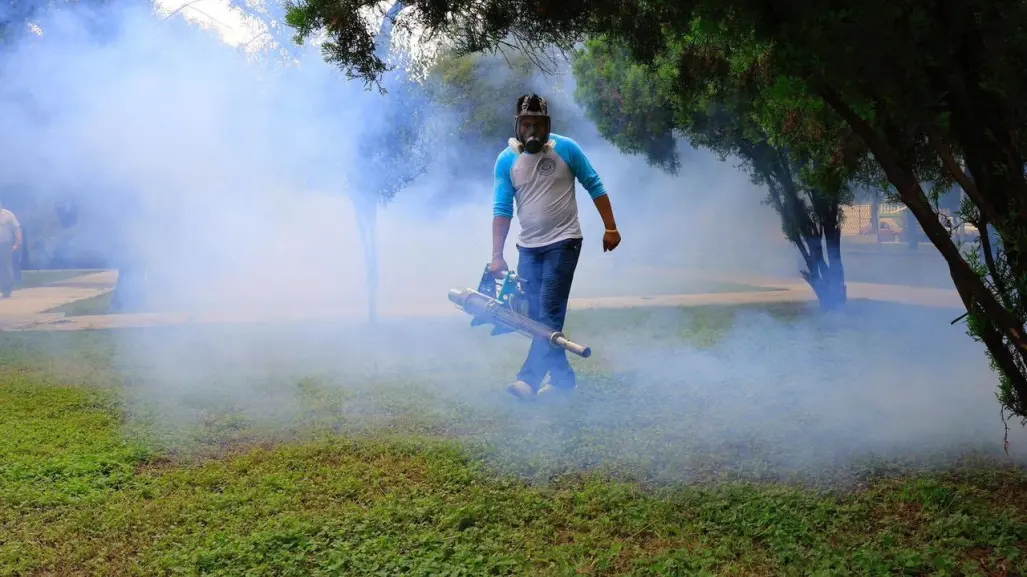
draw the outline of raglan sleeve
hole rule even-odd
[[[515,193],[511,176],[511,172],[512,166],[510,156],[504,152],[498,156],[494,170],[494,198],[493,211],[494,217],[502,217],[513,218],[513,205]]]
[[[566,139],[566,144],[568,148],[567,154],[571,170],[593,200],[607,194],[604,183],[592,165],[587,156],[578,144],[573,139]]]

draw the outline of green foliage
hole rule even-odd
[[[679,162],[675,137],[680,134],[694,146],[717,152],[721,159],[737,158],[752,180],[768,192],[768,201],[780,216],[784,235],[798,248],[806,265],[804,276],[827,307],[839,307],[845,299],[839,247],[842,204],[852,202],[846,170],[832,163],[819,139],[806,142],[766,128],[776,118],[775,113],[791,95],[779,89],[776,97],[764,98],[769,91],[752,90],[751,68],[758,57],[742,55],[732,60],[730,49],[708,36],[699,36],[670,43],[649,65],[633,63],[627,50],[610,37],[596,37],[575,53],[574,68],[578,84],[576,95],[604,136],[627,152],[645,154],[650,163],[676,173]]]
[[[451,48],[433,63],[423,87],[424,97],[432,105],[433,117],[429,137],[433,144],[433,160],[442,161],[452,158],[447,167],[451,179],[465,178],[477,182],[491,174],[498,154],[507,146],[508,139],[514,136],[515,103],[519,96],[535,90],[535,60],[527,54],[462,54]],[[549,98],[549,109],[555,132],[561,132],[561,126],[575,125],[577,120],[572,111],[562,108],[559,98]],[[468,187],[457,186],[440,193],[451,198],[464,193]],[[559,81],[547,83],[550,97],[564,86]]]
[[[376,8],[379,2],[340,1],[334,0],[307,0],[300,5],[289,0],[285,2],[287,24],[296,30],[294,41],[300,45],[320,30],[331,27],[333,35],[321,44],[321,52],[326,62],[342,65],[350,79],[358,78],[378,82],[385,73],[393,69],[378,52],[377,30],[370,26],[361,10]]]
[[[463,144],[464,151],[483,146],[489,150],[491,163],[513,133],[514,104],[530,82],[533,68],[529,59],[521,54],[508,59],[480,54],[461,55],[451,51],[436,62],[425,85],[427,97],[444,111],[443,118],[449,133],[445,135]]]
[[[460,55],[491,51],[501,46],[513,47],[528,53],[534,53],[553,45],[566,49],[572,47],[576,36],[585,29],[588,19],[583,19],[582,0],[571,2],[524,0],[485,3],[474,0],[413,0],[403,3],[403,13],[390,15],[377,0],[286,0],[286,23],[296,31],[294,39],[299,44],[324,32],[328,39],[322,46],[322,54],[327,62],[335,64],[351,78],[359,78],[369,84],[376,83],[392,68],[379,48],[370,21],[389,20],[399,28],[423,34],[422,43],[443,41]],[[576,34],[565,34],[568,25],[575,27]],[[604,5],[611,2],[604,0],[593,5]]]
[[[656,70],[631,62],[623,49],[613,42],[601,38],[588,42],[585,49],[575,51],[572,63],[572,68],[576,82],[575,98],[584,108],[589,119],[594,122],[602,135],[625,153],[642,154],[650,164],[676,175],[680,164],[675,133],[678,129],[675,116],[679,107],[674,95],[665,93],[667,81],[660,73],[673,75],[675,71],[663,69]]]

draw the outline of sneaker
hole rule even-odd
[[[536,393],[540,396],[549,396],[553,397],[561,395],[567,395],[573,392],[575,388],[568,388],[556,387],[549,383],[547,383]]]
[[[507,388],[508,392],[521,399],[529,399],[536,396],[535,390],[528,384],[522,381],[518,381]]]

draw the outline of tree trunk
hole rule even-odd
[[[840,207],[837,195],[825,196],[823,190],[808,190],[812,205],[813,214],[799,196],[799,190],[790,167],[790,159],[780,151],[758,154],[754,148],[746,151],[748,158],[770,158],[778,162],[767,165],[757,163],[758,169],[771,176],[764,180],[768,185],[770,202],[780,217],[785,235],[798,249],[807,268],[800,274],[812,288],[823,310],[836,310],[844,307],[847,300],[847,292],[844,282],[844,272],[841,266],[840,245]],[[825,258],[825,243],[828,254]],[[766,143],[762,147],[771,148]]]
[[[365,259],[367,296],[368,300],[368,316],[371,325],[377,322],[378,303],[377,301],[379,281],[376,230],[377,204],[376,200],[365,198],[358,193],[354,193],[353,200]]]
[[[134,264],[124,264],[118,270],[118,274],[109,309],[109,313],[130,313],[146,311],[148,306],[148,296],[147,277],[145,267]]]
[[[880,202],[879,198],[876,194],[872,199],[871,208],[871,224],[872,232],[875,236],[877,244],[881,242],[880,236],[879,217]]]
[[[822,308],[833,310],[843,308],[847,301],[847,289],[842,261],[840,244],[841,240],[841,231],[836,227],[826,227],[824,236],[827,252],[828,261],[826,282],[828,298],[820,300]]]
[[[918,250],[918,248],[920,237],[920,227],[914,215],[911,210],[906,210],[906,222],[907,248],[912,251]]]
[[[369,323],[373,325],[377,322],[378,305],[379,271],[377,249],[376,222],[379,198],[377,187],[363,181],[359,187],[350,194],[354,205],[365,261],[368,314]],[[376,36],[377,48],[376,52],[383,59],[387,56],[392,38],[393,20],[404,7],[403,1],[396,1],[389,8]]]
[[[806,246],[799,249],[807,263],[807,270],[803,272],[802,276],[814,291],[821,309],[827,311],[833,311],[843,309],[847,301],[847,289],[844,278],[844,271],[841,260],[840,243],[840,231],[834,228],[833,232],[825,233],[823,241],[819,238],[807,238]],[[826,254],[823,248],[822,241],[826,246]]]

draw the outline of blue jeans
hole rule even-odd
[[[523,282],[528,304],[529,317],[556,331],[563,331],[570,291],[582,244],[581,238],[560,241],[543,247],[529,248],[518,247],[519,255],[518,272]],[[564,349],[553,347],[547,340],[535,338],[532,342],[528,355],[517,377],[537,391],[547,373],[551,373],[551,385],[561,388],[574,388],[576,383],[575,375]]]

